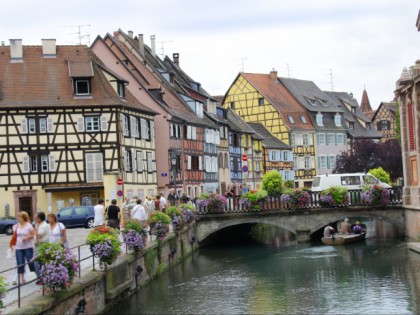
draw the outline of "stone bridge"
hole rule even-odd
[[[404,208],[399,205],[389,205],[380,208],[376,207],[330,208],[326,208],[291,210],[265,211],[258,212],[236,213],[211,214],[199,215],[196,227],[196,238],[199,243],[204,243],[206,239],[214,233],[226,228],[237,225],[259,223],[268,224],[282,228],[296,235],[296,239],[300,242],[309,241],[312,234],[323,228],[329,222],[336,222],[347,218],[358,218],[362,217],[375,218],[386,221],[394,225],[403,232],[404,230]]]

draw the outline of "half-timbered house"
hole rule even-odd
[[[225,95],[223,102],[224,108],[231,108],[247,122],[257,122],[262,123],[276,138],[293,147],[293,154],[294,160],[293,169],[295,181],[295,185],[301,187],[305,186],[309,187],[316,172],[315,161],[315,146],[314,137],[315,129],[309,116],[305,108],[291,95],[280,81],[277,75],[277,71],[272,71],[268,74],[239,73]]]
[[[117,178],[122,178],[126,189],[156,189],[156,172],[153,116],[155,112],[138,102],[126,88],[126,81],[100,63],[86,46],[56,46],[55,40],[42,40],[42,46],[22,46],[22,40],[11,40],[10,46],[0,46],[0,189],[3,202],[9,204],[12,212],[27,211],[32,219],[39,210],[54,212],[67,205],[95,204],[99,198],[105,198],[107,202],[118,196]]]
[[[398,110],[396,102],[381,102],[381,103],[373,115],[372,120],[373,125],[379,133],[381,133],[383,137],[380,141],[385,142],[391,139],[396,139],[397,133],[396,135],[397,130],[396,119],[396,111]]]

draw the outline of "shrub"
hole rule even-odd
[[[284,193],[281,197],[281,202],[283,203],[287,203],[291,209],[306,208],[309,204],[311,200],[310,195],[306,189],[295,189],[293,190],[289,190]]]
[[[368,172],[381,181],[381,182],[389,184],[391,183],[390,176],[391,175],[387,172],[381,167],[377,167],[377,168],[372,169]]]
[[[127,220],[124,226],[123,234],[124,232],[128,232],[130,230],[134,230],[139,233],[142,233],[143,231],[144,226],[143,225],[139,220],[134,219],[131,219]]]
[[[99,259],[100,266],[106,268],[114,262],[118,257],[120,253],[120,247],[121,243],[118,239],[118,236],[116,232],[113,228],[102,226],[98,226],[93,229],[88,235],[86,239],[86,244],[90,245],[93,255]]]
[[[6,282],[3,277],[0,276],[0,305],[1,309],[3,307],[3,303],[2,299],[5,298],[6,295],[8,291],[8,287]]]
[[[385,189],[378,185],[374,185],[371,187],[364,187],[363,191],[361,194],[361,198],[364,204],[374,206],[382,205],[383,206],[388,205],[390,202],[390,193],[388,189]]]
[[[70,286],[80,267],[76,259],[71,251],[63,248],[60,244],[52,243],[43,243],[37,248],[35,260],[39,262],[41,266],[40,275],[40,280],[42,284],[54,292],[60,290],[66,289]]]
[[[171,218],[166,214],[160,211],[155,211],[150,214],[149,213],[148,222],[151,224],[155,224],[159,222],[167,225],[168,224],[171,222]]]
[[[159,211],[154,211],[149,215],[148,222],[149,222],[151,226],[152,232],[159,240],[161,240],[166,237],[166,236],[169,232],[169,225],[172,221],[171,217],[164,213]]]
[[[348,193],[348,189],[340,186],[333,186],[328,189],[322,191],[321,194],[320,201],[320,205],[326,207],[334,207],[340,205],[348,205],[349,201]]]
[[[266,197],[267,199],[268,193],[266,190],[260,189],[262,190],[260,190],[255,194],[257,199],[257,201],[265,201]]]
[[[262,184],[262,189],[266,190],[268,194],[268,195],[272,196],[273,195],[279,195],[281,194],[282,178],[280,173],[276,170],[273,170],[268,172],[263,175]]]
[[[181,210],[175,207],[168,207],[170,208],[166,208],[166,214],[171,217],[174,230],[181,230],[184,225],[186,224],[185,220],[184,215]]]
[[[166,214],[171,217],[174,215],[180,216],[181,215],[181,211],[176,207],[169,207],[167,208],[166,209]]]
[[[284,183],[284,187],[289,189],[293,189],[294,187],[294,181],[292,180],[286,180]]]

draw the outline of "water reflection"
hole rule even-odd
[[[415,314],[420,312],[419,301],[420,276],[419,272],[420,255],[407,252],[406,248],[393,241],[366,240],[366,242],[344,246],[298,245],[287,247],[279,246],[277,241],[270,241],[271,247],[253,244],[243,244],[232,246],[220,245],[202,249],[190,259],[161,276],[155,281],[140,290],[136,296],[119,306],[115,313],[136,314],[140,313],[179,314],[238,314],[243,313],[266,314],[280,313],[319,314],[355,313],[372,314]]]

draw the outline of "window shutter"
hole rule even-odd
[[[203,170],[203,157],[201,156],[199,156],[199,170]]]
[[[210,130],[206,129],[204,131],[204,142],[206,143],[210,143],[209,138],[209,131]]]
[[[187,156],[187,169],[190,170],[191,170],[191,156]]]
[[[147,129],[146,120],[142,118],[140,119],[141,139],[147,139]]]
[[[128,168],[128,153],[125,149],[124,151],[124,161],[125,171],[126,171],[130,170]]]
[[[338,143],[338,139],[337,134],[334,134],[335,144],[336,146]]]
[[[220,144],[220,132],[221,131],[217,130],[215,132],[215,144],[218,145]]]
[[[108,129],[108,121],[106,116],[102,115],[100,118],[101,127],[101,131],[107,131]]]
[[[55,161],[55,157],[53,155],[49,155],[48,158],[48,168],[50,172],[54,172],[55,170],[56,165]]]
[[[79,117],[77,121],[77,128],[78,132],[84,132],[85,130],[85,121],[84,117]]]
[[[52,133],[54,130],[53,131],[54,127],[54,122],[52,118],[47,118],[47,131],[48,133]]]
[[[137,151],[136,155],[137,165],[137,171],[142,173],[143,169],[142,152],[141,151]]]
[[[28,120],[27,118],[23,118],[21,122],[21,133],[23,134],[27,134],[28,132]]]
[[[187,139],[191,139],[192,137],[192,127],[191,126],[187,126]]]
[[[175,136],[174,133],[174,125],[172,123],[169,125],[170,131],[170,137],[174,137]]]
[[[196,135],[197,130],[196,127],[192,127],[191,129],[192,135],[192,139],[195,140],[197,139],[197,133]]]
[[[153,167],[153,159],[152,154],[151,152],[147,152],[147,166],[148,172],[153,172],[154,168]]]
[[[132,171],[136,170],[137,169],[136,164],[136,152],[135,148],[133,148],[131,149],[132,165]]]
[[[130,125],[131,135],[132,137],[136,137],[135,119],[136,119],[135,117],[131,116],[130,117]]]
[[[330,156],[326,156],[326,165],[327,163],[326,168],[330,169],[328,168],[331,168],[330,164],[331,166],[330,160]]]
[[[313,145],[313,135],[312,134],[308,134],[308,143],[309,145]]]
[[[23,171],[24,173],[28,173],[30,170],[30,158],[29,156],[25,156],[23,157],[23,161],[22,165]]]
[[[310,168],[315,168],[315,163],[314,156],[310,156],[309,163]]]
[[[153,141],[155,137],[154,128],[154,121],[150,121],[150,140],[152,140]]]
[[[216,157],[212,157],[212,162],[213,172],[215,172],[216,174],[218,167],[218,162]]]
[[[317,164],[319,170],[321,167],[321,158],[319,155],[317,158]]]

